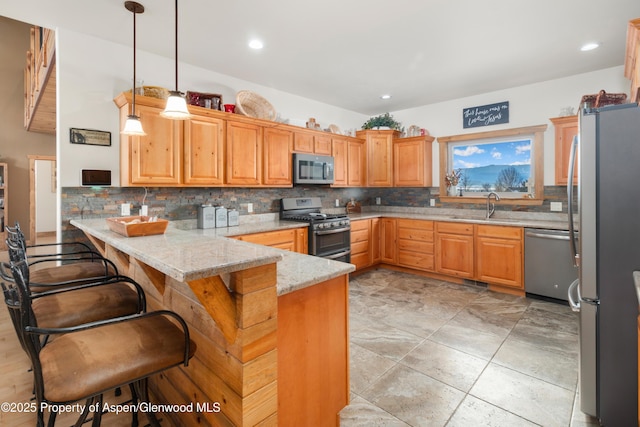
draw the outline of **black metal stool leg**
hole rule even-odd
[[[133,406],[137,405],[138,401],[139,401],[136,389],[133,383],[130,383],[129,386],[131,393],[131,401]],[[132,411],[132,418],[131,427],[138,427],[139,424],[138,419],[138,415],[136,411]]]
[[[95,398],[96,411],[95,409],[92,423],[92,427],[99,427],[101,424],[102,413],[103,399],[103,395],[100,395]]]
[[[135,382],[135,386],[142,402],[149,402],[150,400],[148,394],[148,382],[147,378]],[[161,427],[160,423],[153,411],[145,412],[149,422],[150,427]]]
[[[86,400],[84,409],[77,421],[74,425],[74,427],[80,427],[86,422],[88,414],[89,414],[89,409],[90,405],[94,402],[94,398],[90,398]]]

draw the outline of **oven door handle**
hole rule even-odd
[[[351,250],[346,250],[346,251],[334,254],[323,256],[321,257],[329,259],[334,259],[339,258],[343,256],[348,255],[351,253]]]
[[[314,234],[319,235],[326,235],[339,233],[343,232],[350,231],[350,227],[346,227],[342,228],[334,229],[318,231],[314,231]]]

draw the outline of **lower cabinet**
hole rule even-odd
[[[434,271],[435,262],[434,249],[434,221],[402,219],[398,219],[396,228],[397,234],[398,265],[411,268],[428,271]]]
[[[512,227],[481,225],[476,225],[476,279],[485,282],[524,290],[523,271],[523,229],[518,227]]]
[[[443,274],[462,278],[473,279],[474,275],[474,239],[473,232],[474,228],[473,224],[463,223],[436,222],[435,232],[436,250],[436,264],[435,268],[436,272]]]
[[[502,226],[399,218],[376,218],[351,221],[351,263],[355,264],[357,270],[381,263],[466,279],[475,280],[496,286],[495,290],[507,292],[511,289],[524,292],[523,264],[523,227]]]
[[[243,235],[231,237],[243,241],[277,248],[294,252],[308,254],[308,231],[306,226],[301,228],[281,230]]]
[[[380,260],[382,263],[397,264],[397,252],[396,229],[397,220],[394,218],[382,218],[380,221]]]

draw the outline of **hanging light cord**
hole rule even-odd
[[[137,40],[136,33],[136,18],[137,12],[134,5],[133,14],[132,12],[133,18],[133,80],[132,103],[132,108],[131,115],[135,115],[135,107],[136,85],[136,38]]]
[[[178,92],[178,0],[175,0],[175,91]]]

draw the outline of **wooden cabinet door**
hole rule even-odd
[[[552,118],[551,120],[555,128],[555,183],[558,185],[567,185],[568,181],[568,168],[570,161],[570,151],[573,139],[578,133],[578,120],[577,116],[567,116],[565,117]],[[576,163],[574,167],[574,186],[577,182],[578,160],[576,156]]]
[[[394,178],[393,182],[395,187],[426,187],[432,185],[432,145],[433,137],[422,137],[403,138],[394,140],[393,146],[394,150],[393,159],[394,166],[393,168]]]
[[[145,136],[124,137],[129,147],[130,184],[161,185],[177,185],[181,183],[182,147],[182,133],[183,125],[182,121],[169,120],[160,116],[160,109],[143,105],[136,105],[136,111],[139,116],[146,134]]]
[[[378,263],[381,261],[380,238],[381,233],[380,232],[380,218],[371,218],[371,225],[370,241],[371,259],[371,264],[373,265]]]
[[[267,185],[288,186],[292,185],[292,168],[293,132],[286,130],[268,128],[264,128],[263,157],[263,184]]]
[[[365,141],[353,140],[347,140],[347,186],[362,187],[367,185],[366,180],[366,172],[367,168],[366,157],[366,146]]]
[[[309,132],[300,131],[294,132],[294,145],[293,149],[295,152],[310,153],[314,153],[314,135]]]
[[[250,186],[255,186],[260,185],[261,181],[262,163],[262,127],[257,125],[228,121],[226,129],[226,183],[231,185]]]
[[[396,219],[392,218],[382,218],[380,221],[380,258],[382,263],[397,264],[397,252],[396,247],[397,243],[396,238]]]
[[[332,151],[332,141],[331,137],[322,135],[314,135],[314,153],[321,155],[331,155]]]
[[[474,246],[473,225],[469,224],[459,224],[438,222],[436,225],[436,231],[435,235],[436,243],[436,272],[444,274],[464,278],[473,278],[474,274]]]
[[[347,140],[340,138],[332,138],[332,155],[334,158],[334,180],[333,187],[342,187],[347,186]]]
[[[184,121],[184,184],[205,186],[214,185],[222,185],[224,181],[224,121],[219,119],[194,116],[191,120]]]
[[[489,283],[507,286],[524,290],[523,269],[523,249],[522,228],[478,225],[476,232],[476,260],[477,280]]]
[[[368,131],[366,136],[367,156],[367,185],[371,187],[391,187],[393,184],[393,147],[392,142],[393,134],[388,131],[372,131],[374,132]]]

